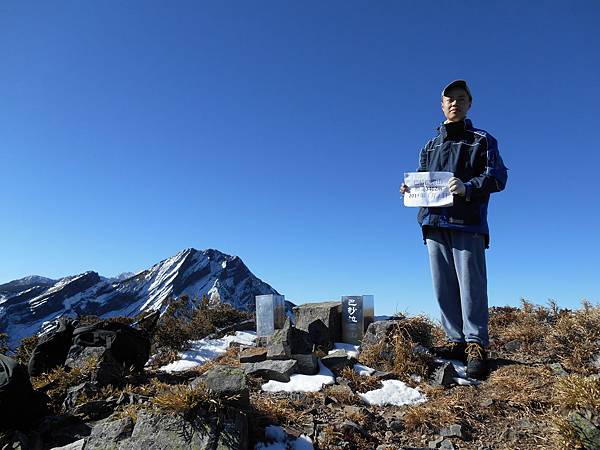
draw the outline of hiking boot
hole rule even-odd
[[[476,342],[469,342],[467,344],[465,352],[467,356],[467,366],[466,373],[468,377],[475,378],[477,379],[482,377],[485,373],[487,369],[487,354],[483,346]]]
[[[439,358],[459,360],[464,362],[466,359],[466,354],[465,352],[467,344],[464,342],[459,342],[449,341],[442,346],[432,348],[433,354]]]

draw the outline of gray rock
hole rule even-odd
[[[350,358],[345,350],[339,349],[341,350],[336,350],[329,354],[321,358],[321,362],[328,368],[333,371],[340,371],[346,367],[351,367],[355,363],[354,359]]]
[[[126,417],[119,420],[97,424],[93,427],[90,435],[87,439],[86,446],[85,445],[86,450],[103,450],[111,448],[115,449],[118,448],[118,442],[131,437],[134,427],[133,421],[130,417]]]
[[[275,330],[274,334],[268,339],[267,350],[267,358],[272,359],[287,360],[291,358],[292,351],[291,347],[292,337],[292,327],[289,317],[285,322],[282,329]]]
[[[442,437],[432,441],[429,441],[428,446],[431,449],[454,450],[455,450],[455,448],[451,441]]]
[[[433,449],[434,449],[438,448],[441,443],[441,442],[445,439],[440,437],[432,441],[429,441],[428,444],[428,448]]]
[[[267,359],[267,351],[265,348],[255,347],[252,347],[241,350],[239,357],[241,363],[251,363],[263,361]]]
[[[81,439],[79,440],[71,443],[64,446],[58,447],[54,447],[50,450],[83,450],[84,448],[88,448],[90,447],[86,447],[86,443],[85,439]]]
[[[439,434],[443,437],[456,437],[461,439],[465,439],[463,434],[461,425],[457,424],[453,424],[448,427],[441,428]]]
[[[90,363],[90,359],[96,362],[100,361],[102,354],[107,350],[103,347],[84,347],[76,345],[72,345],[70,349],[64,365],[72,369],[82,369]]]
[[[205,416],[200,413],[188,420],[179,415],[163,414],[147,410],[140,411],[131,436],[118,442],[118,450],[152,450],[175,449],[199,449],[203,450],[214,449],[230,449],[241,450],[249,447],[247,416],[238,410],[229,409],[222,417]],[[110,448],[111,443],[107,442],[106,448]]]
[[[523,341],[516,339],[508,342],[504,345],[504,349],[507,351],[512,352],[518,351],[523,345]]]
[[[398,433],[399,433],[405,430],[404,423],[400,420],[393,420],[389,423],[389,427],[391,431]]]
[[[568,376],[568,373],[563,367],[560,363],[553,363],[549,365],[549,366],[552,371],[554,375],[562,377],[567,376]]]
[[[96,383],[101,387],[117,383],[121,381],[126,374],[125,369],[122,364],[115,359],[110,349],[106,349],[102,354],[96,368],[91,375],[91,381]]]
[[[593,413],[585,414],[575,411],[571,411],[568,415],[568,419],[569,423],[583,444],[586,449],[600,449],[600,428],[595,425],[585,415],[591,416]]]
[[[316,375],[319,371],[319,360],[313,352],[309,354],[293,354],[292,359],[296,360],[298,364],[296,369],[297,373],[308,375]]]
[[[93,383],[85,382],[78,385],[67,388],[67,392],[63,401],[63,407],[65,411],[70,411],[84,397],[90,397],[97,393],[99,390]]]
[[[246,374],[252,376],[259,376],[271,380],[286,382],[290,382],[290,375],[294,373],[297,365],[297,360],[268,360],[263,362],[243,364],[242,365]]]
[[[430,376],[429,380],[431,385],[438,386],[449,386],[455,384],[454,378],[459,376],[458,375],[451,362],[445,362],[443,363],[436,363],[437,365]]]
[[[229,366],[217,366],[191,382],[192,386],[196,386],[199,381],[205,382],[206,386],[216,397],[224,399],[229,399],[230,404],[234,405],[241,408],[249,405],[249,390],[246,384],[244,370],[240,368]]]
[[[333,349],[333,343],[341,341],[341,301],[330,301],[332,302],[310,303],[304,304],[293,308],[296,321],[296,329],[308,332],[309,338],[311,342],[317,345],[320,350],[327,351]]]

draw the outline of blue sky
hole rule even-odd
[[[32,273],[56,278],[92,269],[106,276],[141,270],[188,247],[213,248],[240,256],[255,274],[297,303],[361,294],[375,294],[376,314],[424,312],[437,318],[426,252],[416,220],[416,210],[403,207],[398,190],[403,172],[415,170],[419,151],[443,119],[438,98],[443,85],[456,78],[468,79],[475,99],[468,117],[498,139],[500,152],[510,170],[507,188],[490,201],[491,249],[487,252],[490,305],[517,305],[522,297],[543,305],[551,297],[564,307],[578,307],[582,298],[599,302],[600,230],[598,115],[600,80],[599,2],[300,1],[128,2],[3,2],[0,6],[0,284]]]

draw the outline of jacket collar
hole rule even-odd
[[[444,140],[447,136],[447,131],[443,121],[437,128],[438,131]],[[462,121],[461,122],[464,126],[464,130],[469,130],[473,129],[472,123],[470,119],[466,118]]]

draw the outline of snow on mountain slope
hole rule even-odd
[[[57,280],[40,277],[27,277],[0,286],[0,332],[8,333],[10,346],[15,347],[21,339],[37,332],[47,323],[63,315],[95,315],[106,317],[125,315],[132,316],[146,310],[163,310],[169,297],[178,297],[185,294],[192,298],[201,298],[204,294],[214,302],[223,302],[243,310],[255,310],[255,295],[278,293],[271,286],[254,276],[239,257],[227,255],[212,249],[199,251],[190,247],[162,261],[147,269],[124,279],[100,277],[97,273],[91,271]]]

